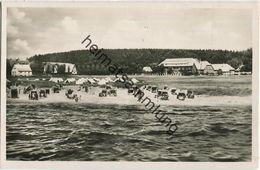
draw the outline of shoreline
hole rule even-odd
[[[16,101],[35,103],[70,103],[74,104],[78,103],[95,104],[100,105],[104,104],[109,105],[140,105],[144,106],[146,104],[138,102],[136,98],[131,94],[127,94],[127,90],[123,89],[118,89],[118,96],[116,97],[106,96],[108,97],[99,97],[97,91],[86,93],[81,91],[76,93],[81,96],[79,101],[75,103],[75,100],[69,99],[65,96],[66,90],[61,90],[60,93],[53,93],[49,94],[46,98],[41,98],[38,100],[28,100],[28,94],[21,94],[19,98],[15,99],[8,98],[7,103]],[[245,106],[248,105],[252,105],[252,96],[242,96],[244,97],[238,96],[214,96],[198,95],[193,99],[186,99],[183,101],[177,100],[179,99],[173,98],[176,96],[170,95],[168,101],[164,101],[154,98],[153,94],[145,93],[145,96],[149,97],[155,104],[164,106],[236,106],[241,105]]]

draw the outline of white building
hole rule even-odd
[[[32,76],[32,72],[31,68],[29,64],[21,64],[17,63],[16,65],[15,63],[11,71],[11,75],[14,76]]]
[[[171,59],[166,59],[158,65],[164,67],[164,73],[166,74],[174,72],[175,73],[180,73],[184,75],[188,75],[197,74],[199,71],[200,65],[200,61],[198,59],[192,58],[169,58]]]
[[[148,66],[144,67],[143,67],[142,71],[143,69],[143,72],[147,73],[151,73],[153,70],[152,71],[151,67]]]
[[[202,61],[201,60],[200,65],[198,69],[200,74],[203,74],[206,67],[206,66],[211,65],[208,61]]]
[[[204,70],[204,74],[215,75],[231,75],[235,74],[235,69],[231,66],[228,64],[210,64],[212,65],[207,65]]]
[[[228,64],[212,64],[212,65],[215,71],[216,70],[221,70],[221,71],[223,75],[234,74],[235,70],[233,67]]]

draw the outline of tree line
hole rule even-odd
[[[196,58],[202,61],[206,60],[207,61],[213,64],[226,63],[230,65],[235,68],[237,68],[241,65],[244,65],[242,71],[252,71],[252,48],[242,51],[218,50],[206,50],[202,49],[198,50],[180,49],[104,49],[103,53],[109,56],[113,63],[115,63],[123,69],[125,73],[130,74],[138,74],[142,73],[142,69],[146,66],[150,66],[154,73],[158,73],[162,69],[157,65],[162,61],[167,58]],[[78,74],[84,74],[88,75],[93,74],[109,74],[108,70],[101,64],[95,60],[94,56],[87,50],[78,50],[76,51],[62,52],[46,54],[40,54],[32,56],[28,59],[31,65],[32,70],[34,74],[43,74],[43,62],[62,62],[71,63],[75,64],[78,72]]]

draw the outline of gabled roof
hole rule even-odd
[[[21,72],[31,72],[32,71],[30,65],[28,64],[15,64],[12,69],[12,70],[16,70],[15,69]]]
[[[222,70],[223,72],[227,72],[233,70],[235,70],[233,67],[228,64],[212,64],[213,69],[216,70]]]
[[[27,60],[11,59],[7,59],[7,61],[10,65],[12,67],[16,64],[22,64],[20,65],[29,64],[31,63]]]
[[[199,69],[201,70],[204,70],[207,65],[212,65],[207,61],[202,61],[201,60],[200,65]]]
[[[200,63],[198,59],[192,58],[172,58],[170,59],[166,59],[158,65],[160,65],[172,67],[179,67],[184,66],[182,67],[189,66],[193,66],[194,63],[196,67],[199,68],[200,68]]]

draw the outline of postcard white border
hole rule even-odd
[[[2,2],[2,31],[1,35],[2,39],[1,49],[1,161],[0,168],[21,168],[25,169],[32,168],[54,168],[61,169],[59,168],[72,169],[78,168],[101,169],[140,169],[147,170],[163,168],[164,169],[205,169],[232,169],[230,168],[239,169],[257,169],[259,157],[258,154],[258,138],[259,133],[258,129],[259,123],[259,118],[258,114],[259,110],[259,39],[259,6],[258,2],[204,2],[182,2],[178,1],[172,2],[122,2],[115,1],[109,2],[99,1],[101,2],[68,2],[63,2]],[[253,58],[252,95],[252,150],[252,162],[101,162],[65,161],[7,161],[6,158],[6,42],[7,38],[6,21],[6,13],[8,7],[49,7],[72,8],[95,6],[103,6],[108,4],[115,6],[119,6],[126,3],[129,7],[136,7],[156,5],[156,6],[171,5],[175,8],[247,8],[253,10]]]

